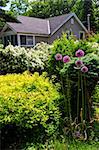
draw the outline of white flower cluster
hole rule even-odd
[[[87,43],[89,47],[90,46],[93,50],[95,50],[94,54],[95,53],[99,55],[99,43],[95,42],[89,42]]]
[[[8,73],[17,73],[21,72],[20,73],[26,70],[37,71],[39,68],[40,70],[44,69],[44,68],[46,64],[47,59],[48,61],[49,50],[50,46],[48,44],[41,42],[43,43],[38,43],[35,47],[30,49],[26,49],[23,47],[8,45],[5,49],[1,48],[0,49],[0,72],[3,73],[1,72]]]

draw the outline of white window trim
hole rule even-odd
[[[17,40],[18,46],[21,46],[20,36],[21,35],[17,34]]]
[[[85,32],[83,31],[79,31],[79,40],[82,40],[80,38],[80,34],[83,33],[83,39],[85,39]]]

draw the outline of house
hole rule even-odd
[[[60,15],[62,16],[53,17],[45,19],[35,18],[34,17],[20,16],[17,17],[18,22],[17,23],[7,22],[0,34],[0,35],[2,38],[4,46],[7,46],[10,41],[12,45],[15,45],[27,47],[31,47],[35,45],[37,43],[42,41],[50,44],[51,43],[56,39],[60,37],[61,37],[62,33],[65,32],[66,32],[68,36],[71,34],[72,34],[78,39],[84,39],[86,34],[87,33],[88,33],[87,29],[85,27],[74,13],[68,13],[70,14]]]

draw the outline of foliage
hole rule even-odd
[[[64,33],[63,36],[59,39],[55,40],[51,48],[51,54],[48,61],[49,74],[59,74],[59,69],[57,64],[59,64],[55,61],[55,57],[56,53],[61,53],[64,57],[64,55],[75,56],[75,54],[76,50],[81,49],[86,53],[84,54],[88,54],[91,53],[99,55],[99,45],[96,41],[98,40],[98,34],[94,35],[93,39],[91,36],[88,40],[78,41],[74,39],[73,38],[73,37],[68,38],[70,39],[66,39],[66,35]],[[97,36],[97,40],[95,40],[96,38]],[[93,56],[95,56],[94,54]],[[96,57],[97,59],[97,56]],[[95,60],[95,57],[94,58]],[[87,63],[87,60],[86,61]],[[62,63],[61,64],[62,66]]]
[[[48,44],[41,42],[42,43],[38,43],[33,49],[31,49],[32,54],[31,52],[31,59],[29,60],[30,62],[30,70],[32,71],[34,71],[39,70],[37,71],[41,70],[45,70],[44,69],[46,66],[48,59],[50,52],[51,54],[50,46]],[[35,69],[32,69],[33,68]]]
[[[90,14],[91,16],[90,17],[91,25],[91,29],[93,25],[93,29],[94,27],[95,29],[93,21],[94,23],[95,19],[94,21],[94,15],[93,17],[94,13],[93,10],[94,12],[93,4],[92,0],[89,1],[85,0],[84,0],[82,6],[83,4],[83,11],[82,18],[86,25],[87,26],[88,26],[87,23],[87,15]]]
[[[42,137],[45,132],[48,135],[53,135],[56,131],[58,127],[59,123],[60,114],[58,106],[58,101],[60,97],[54,86],[49,80],[49,79],[45,77],[45,74],[44,74],[40,76],[39,75],[38,73],[34,73],[33,75],[28,73],[24,73],[22,74],[9,74],[4,76],[0,76],[0,124],[1,128],[5,126],[6,125],[13,125],[13,124],[21,128],[28,128],[26,129],[33,128],[37,128],[37,134],[39,138],[39,132],[41,132],[43,128],[43,130]]]
[[[92,98],[91,100],[92,93],[97,83],[98,79],[98,71],[99,73],[98,69],[99,71],[98,65],[99,67],[99,58],[96,54],[90,53],[91,54],[87,54],[84,58],[83,56],[82,60],[84,63],[88,68],[89,69],[88,74],[87,72],[85,76],[86,86],[86,90],[85,90],[87,97],[87,101],[89,101],[89,104],[91,108]],[[73,106],[76,106],[77,92],[77,78],[78,76],[77,71],[78,70],[74,69],[75,64],[74,63],[76,59],[75,58],[73,59],[72,60],[70,65],[64,65],[63,70],[62,68],[61,72],[64,78],[65,78],[68,70],[69,75],[69,79],[71,80],[72,87],[71,92],[72,93],[71,96],[72,115],[74,115],[74,113],[76,110],[77,109]],[[81,89],[80,91],[80,98],[81,96]]]
[[[1,0],[0,2],[0,6],[6,6],[6,4],[10,1],[8,0]]]
[[[49,45],[46,45],[48,44],[42,42],[41,44],[37,44],[34,48],[29,49],[25,49],[24,47],[15,46],[15,47],[11,45],[8,46],[4,49],[0,48],[0,68],[1,74],[4,73],[2,74],[11,73],[20,73],[26,70],[28,70],[32,71],[32,72],[36,70],[36,71],[40,71],[44,69],[45,65],[45,63],[48,59],[49,51]]]
[[[99,44],[99,33],[91,35],[88,39],[89,42],[95,42]]]
[[[23,150],[36,150],[38,149],[43,150],[47,149],[60,150],[77,150],[75,149],[82,150],[86,150],[84,149],[89,150],[96,150],[98,149],[98,145],[99,143],[97,142],[93,142],[87,143],[89,142],[83,142],[75,140],[72,140],[66,139],[63,137],[60,141],[59,139],[57,140],[58,139],[51,141],[49,141],[44,144],[36,144],[36,145],[33,143],[31,143],[31,144],[27,146],[28,147]]]
[[[11,1],[11,5],[10,9],[11,13],[13,13],[15,16],[18,15],[22,14],[26,12],[29,6],[29,1],[27,0],[13,0]]]
[[[77,0],[76,3],[72,8],[72,12],[75,12],[80,19],[87,28],[88,28],[87,21],[87,14],[88,14],[92,15],[90,17],[91,27],[91,31],[98,31],[99,27],[99,23],[98,20],[99,16],[99,12],[97,11],[99,6],[98,1],[99,0],[82,0],[84,1],[80,0]]]
[[[77,117],[76,114],[77,98],[78,76],[78,72],[75,68],[74,70],[75,65],[75,61],[78,59],[72,56],[75,56],[75,51],[79,49],[85,50],[84,51],[86,55],[81,59],[86,66],[87,66],[89,70],[84,77],[84,74],[82,74],[82,79],[84,82],[84,86],[86,83],[86,91],[84,88],[84,93],[86,93],[86,97],[89,104],[88,103],[91,112],[92,109],[91,108],[92,98],[91,100],[92,93],[96,85],[98,80],[99,64],[99,59],[98,55],[99,51],[99,47],[98,43],[92,42],[88,42],[87,40],[83,41],[74,41],[76,40],[69,38],[71,39],[67,40],[65,35],[60,39],[62,40],[57,40],[53,43],[52,52],[49,58],[48,67],[50,77],[52,75],[56,75],[57,77],[54,82],[60,82],[61,84],[61,91],[65,90],[62,93],[66,92],[68,88],[68,82],[70,82],[69,90],[67,91],[71,91],[69,93],[69,97],[71,106],[72,114],[73,118]],[[59,53],[63,55],[67,55],[71,56],[71,61],[67,64],[63,64],[63,61],[57,62],[59,61],[55,60],[55,56],[58,52]],[[83,108],[82,107],[81,96],[83,92],[81,90],[82,87],[80,83],[79,97],[80,95],[80,108]],[[62,109],[62,113],[66,116],[65,105],[63,102],[64,109]],[[68,99],[68,98],[67,94],[65,97],[67,97],[64,99]],[[89,117],[90,119],[91,115],[89,112]],[[68,75],[68,80],[67,77],[67,73]],[[79,110],[79,115],[80,113],[80,109]],[[87,113],[88,115],[88,112]]]
[[[94,93],[93,91],[93,96],[92,97],[93,101],[99,103],[99,86],[98,84],[95,88]]]
[[[77,49],[79,49],[79,48],[85,51],[85,53],[92,53],[92,52],[99,55],[99,45],[96,41],[95,43],[93,38],[93,42],[90,42],[91,39],[88,40],[90,41],[85,40],[83,41],[79,41],[78,46],[77,44]],[[98,40],[98,39],[97,38],[97,40]]]
[[[66,34],[62,34],[64,35],[59,39],[55,40],[53,44],[52,51],[54,54],[58,53],[62,53],[63,55],[67,55],[72,56],[73,52],[77,51],[76,50],[76,45],[77,45],[75,40],[71,37],[68,39],[66,38]]]
[[[14,16],[12,15],[14,14],[10,15],[10,13],[4,10],[3,7],[4,7],[8,4],[6,3],[9,3],[9,0],[0,0],[0,32],[4,26],[6,21],[8,22],[13,21],[11,22],[16,21],[17,22]]]
[[[87,84],[88,77],[88,73],[90,73],[88,69],[91,69],[88,67],[87,69],[86,65],[88,65],[88,59],[86,63],[85,64],[86,57],[88,54],[84,56],[84,51],[80,50],[77,50],[76,53],[76,57],[77,57],[80,59],[74,58],[78,61],[74,61],[72,65],[72,61],[69,65],[66,63],[70,62],[69,56],[64,56],[62,60],[62,54],[57,54],[54,56],[57,63],[59,62],[60,65],[60,61],[65,63],[66,68],[61,70],[60,77],[59,75],[62,88],[62,92],[64,99],[64,103],[66,103],[66,105],[64,105],[64,111],[66,106],[66,110],[65,115],[68,120],[67,120],[65,129],[71,136],[75,138],[75,137],[82,140],[87,140],[91,138],[91,139],[95,136],[93,131],[93,127],[90,125],[92,124],[91,117],[92,117],[91,112],[92,108],[91,106],[91,102],[90,97],[92,96],[88,93],[91,91],[91,93],[93,89],[90,89],[90,91],[87,90],[87,88],[90,83],[90,80],[88,85],[88,82]],[[70,81],[73,82],[75,81],[76,86],[76,90],[75,95],[72,90],[71,93],[73,93],[72,97],[70,97],[70,89],[71,91]],[[95,75],[95,69],[93,75],[94,77],[96,74],[96,79],[98,76],[98,63],[99,58],[97,57],[96,68],[96,73]],[[76,81],[72,78],[70,76],[75,73],[72,71],[76,71]],[[71,113],[71,109],[72,110],[71,106],[75,108],[76,106],[76,112],[72,111],[72,115]],[[74,114],[76,118],[76,122],[72,122],[72,117],[74,121]],[[69,73],[71,64],[73,68],[70,70],[73,72],[70,72]],[[73,104],[73,102],[75,99],[76,104]],[[93,86],[95,86],[96,83],[94,81],[94,85],[92,85]],[[90,68],[92,63],[90,63],[89,62]],[[74,85],[72,85],[73,89],[74,91]],[[64,58],[66,58],[66,61],[64,61]],[[84,62],[82,61],[83,59],[84,61]],[[80,63],[80,64],[78,63],[79,61]],[[84,70],[82,69],[85,68]],[[59,69],[61,69],[60,67]],[[69,74],[69,78],[68,76]],[[66,81],[65,79],[66,77]],[[68,93],[69,91],[69,95]],[[92,76],[91,77],[92,79]],[[91,84],[90,86],[91,87]],[[72,98],[72,101],[71,100]]]
[[[24,13],[25,15],[37,17],[43,18],[47,18],[51,16],[55,16],[60,15],[65,13],[69,13],[71,10],[71,9],[75,3],[77,1],[75,0],[66,0],[68,1],[60,0],[45,0],[47,1],[41,0],[39,1],[35,0],[37,1],[21,0],[22,1],[16,0],[18,1],[13,0],[11,3],[11,8],[9,9],[15,13],[19,14],[23,14]]]

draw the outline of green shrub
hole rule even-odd
[[[99,103],[99,86],[98,84],[95,88],[95,90],[94,90],[92,98],[93,98],[93,101]]]
[[[99,58],[96,54],[92,53],[85,55],[82,59],[82,60],[84,63],[88,68],[89,69],[87,73],[84,75],[82,76],[85,76],[85,79],[83,77],[83,81],[85,80],[86,82],[86,89],[87,101],[89,101],[90,108],[91,110],[92,98],[91,100],[92,92],[93,92],[96,85],[98,81],[99,64]],[[75,63],[74,63],[76,59],[77,58],[71,58],[72,61],[71,62],[68,66],[66,63],[61,71],[60,71],[64,79],[65,80],[67,72],[68,70],[69,78],[71,81],[71,103],[72,111],[72,115],[76,114],[76,108],[74,106],[76,105],[77,97],[77,90],[78,84],[77,86],[78,78],[78,72],[75,68],[74,70]],[[76,115],[75,116],[76,118]]]
[[[33,72],[35,71],[44,70],[44,68],[46,65],[46,61],[48,60],[49,50],[49,45],[45,43],[42,42],[42,43],[37,44],[34,48],[28,49],[23,48],[25,47],[21,47],[17,46],[15,47],[11,45],[8,46],[4,49],[3,50],[0,46],[0,70],[1,74],[4,73],[2,74],[11,73],[19,73],[23,72],[27,70],[29,70]]]
[[[90,53],[94,53],[99,55],[99,43],[95,42],[91,41],[93,42],[91,42],[87,40],[82,40],[77,43],[77,47],[75,48],[80,49],[81,49],[85,51],[86,54]]]
[[[91,35],[88,39],[89,42],[94,42],[99,43],[99,33]]]
[[[43,73],[40,77],[38,73],[34,73],[33,75],[25,73],[23,74],[9,74],[4,76],[0,76],[0,125],[2,129],[5,125],[9,125],[13,124],[20,127],[21,128],[29,129],[33,128],[37,128],[38,134],[37,132],[39,138],[40,134],[39,134],[42,130],[43,129],[46,134],[50,135],[54,134],[58,127],[59,123],[60,114],[58,106],[58,101],[60,97],[54,86],[48,78],[47,79]]]
[[[67,55],[72,56],[72,54],[76,51],[77,47],[76,49],[78,41],[74,40],[71,36],[68,40],[66,37],[66,34],[62,34],[64,35],[59,39],[55,40],[52,47],[52,54],[55,55],[56,53],[60,53],[64,55]]]
[[[58,53],[62,54],[64,57],[64,55],[68,55],[72,57],[75,57],[75,53],[78,49],[82,49],[85,53],[86,54],[92,53],[98,55],[99,57],[99,45],[98,43],[94,41],[82,40],[79,41],[74,39],[71,37],[68,39],[66,39],[66,34],[62,34],[64,35],[59,39],[54,41],[54,42],[51,48],[51,54],[48,60],[48,64],[47,67],[48,65],[49,74],[58,74],[59,70],[58,68],[58,64],[56,60],[55,59],[55,55]],[[62,65],[62,64],[63,63],[59,64]],[[56,69],[57,67],[57,71]]]
[[[68,63],[64,64],[63,63],[61,60],[59,65],[59,62],[55,60],[55,55],[51,57],[53,58],[51,60],[50,58],[49,69],[50,67],[49,72],[49,74],[52,75],[53,75],[53,74],[57,76],[56,80],[54,81],[59,82],[61,82],[61,79],[62,77],[64,90],[65,92],[67,88],[67,71],[69,76],[68,78],[70,81],[71,82],[69,91],[70,91],[69,97],[70,97],[72,115],[75,119],[76,115],[76,110],[77,94],[77,88],[78,76],[78,72],[75,68],[74,70],[75,65],[75,61],[78,59],[75,57],[71,57],[71,61],[67,64]],[[93,53],[89,53],[85,55],[82,59],[82,60],[86,66],[87,66],[89,70],[87,74],[86,72],[86,85],[87,83],[86,87],[87,91],[86,90],[88,100],[90,104],[90,108],[91,106],[91,99],[92,93],[96,85],[98,80],[99,64],[99,59],[98,55],[97,55]],[[65,106],[63,110],[63,106],[62,109],[62,113],[65,108]],[[67,96],[66,97],[67,99]]]

